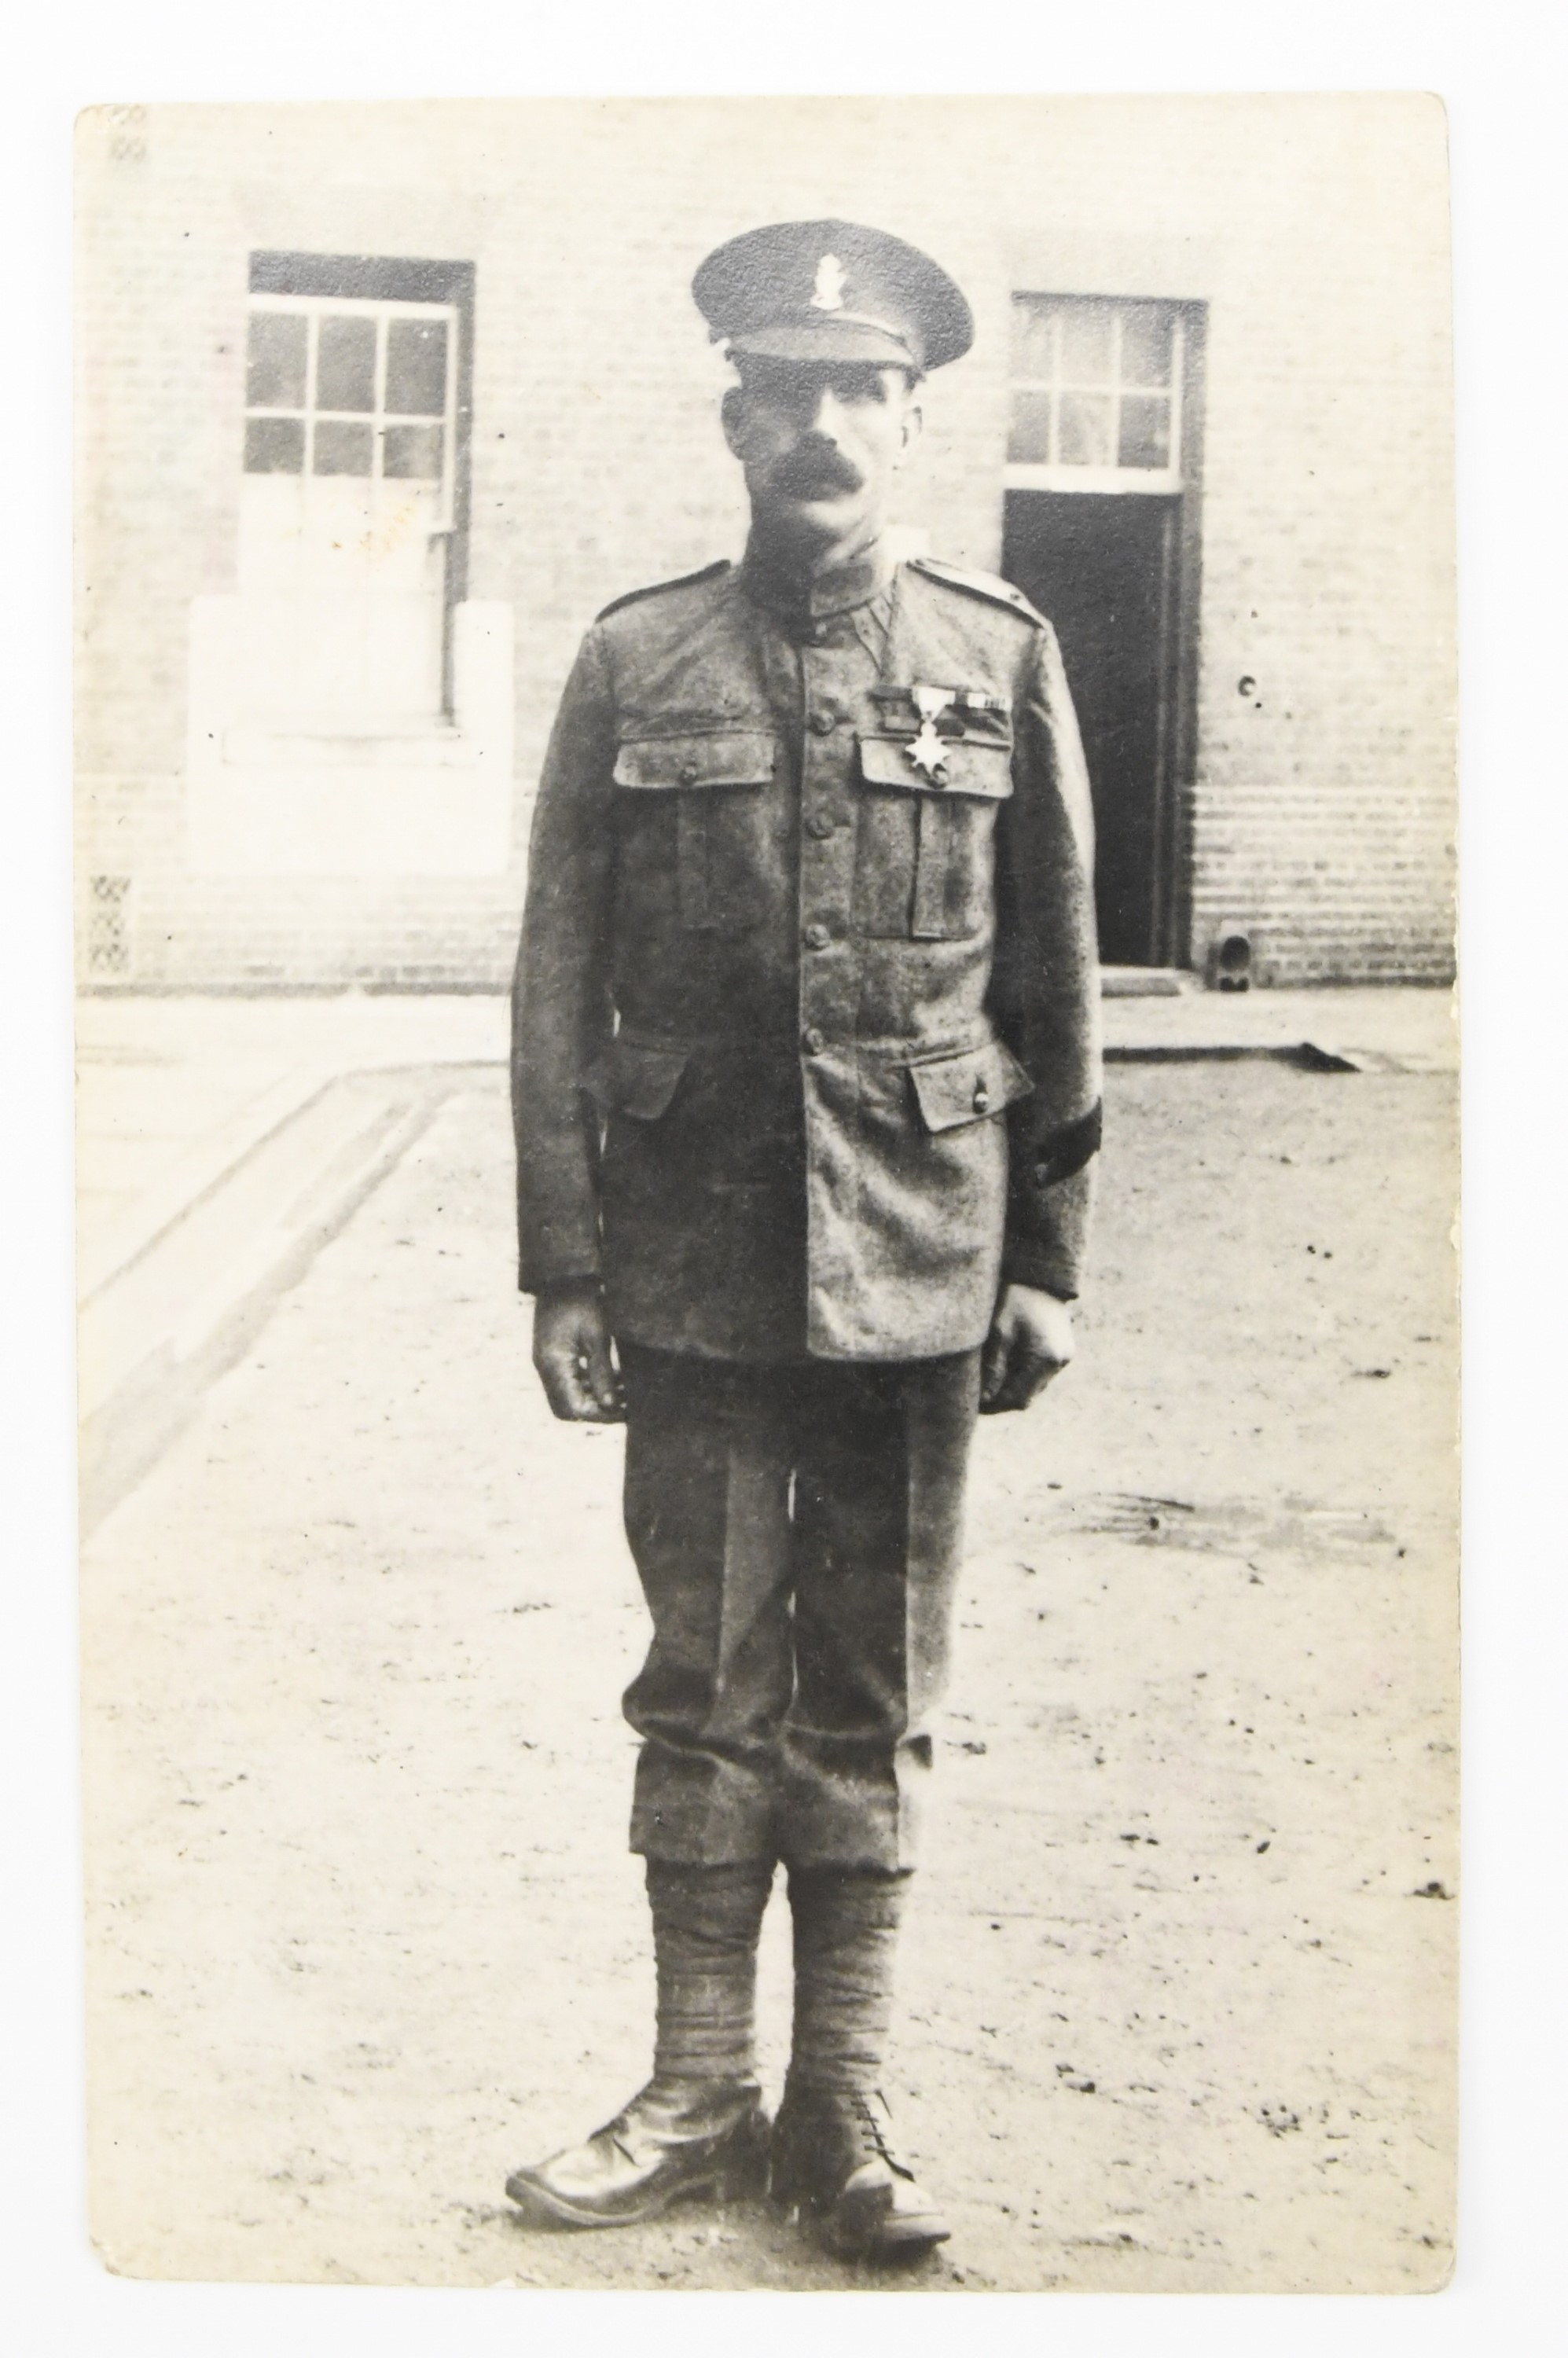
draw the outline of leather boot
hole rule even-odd
[[[913,2258],[947,2238],[950,2231],[933,2201],[917,2185],[912,2172],[895,2159],[887,2142],[885,2101],[879,2095],[822,2088],[786,2089],[771,2142],[770,2196],[775,2206],[813,2224],[826,2246],[839,2255],[884,2260]]]
[[[762,2194],[767,2175],[768,2124],[755,2082],[654,2079],[618,2115],[586,2141],[537,2165],[520,2168],[506,2181],[506,2194],[537,2223],[580,2228],[630,2225],[654,2217],[678,2200],[700,2197],[721,2202]]]

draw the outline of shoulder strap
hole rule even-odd
[[[939,582],[1011,610],[1031,622],[1044,626],[1045,620],[1020,590],[998,577],[980,570],[959,567],[935,558],[921,556],[909,560],[914,569]]]
[[[637,601],[714,579],[730,569],[728,559],[721,559],[692,573],[627,592],[613,600],[600,611],[595,619],[600,621]]]

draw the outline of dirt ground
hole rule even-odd
[[[1447,2276],[1453,2202],[1454,1578],[1451,1083],[1435,1074],[1316,1075],[1251,1063],[1113,1069],[1098,1253],[1075,1368],[1034,1412],[986,1422],[977,1449],[957,1667],[904,1965],[892,2093],[900,2141],[950,2209],[954,2240],[908,2281],[924,2288],[1416,2291]],[[509,1139],[498,1084],[475,1080],[321,1257],[169,1455],[96,1532],[84,1568],[93,2232],[108,2266],[137,2276],[389,2283],[813,2288],[865,2282],[760,2211],[677,2212],[653,2228],[586,2237],[525,2232],[500,2193],[506,2170],[595,2126],[645,2077],[653,1988],[638,1865],[623,1850],[633,1741],[617,1707],[646,1626],[618,1526],[619,1436],[552,1424],[527,1366],[527,1318],[512,1291]],[[776,2092],[788,2006],[782,1897],[770,1912],[763,1970],[764,2074]]]

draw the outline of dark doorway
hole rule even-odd
[[[1181,496],[1017,490],[1005,494],[1002,570],[1056,627],[1082,731],[1098,821],[1097,895],[1101,957],[1107,964],[1159,965],[1172,957],[1176,663],[1176,595]]]

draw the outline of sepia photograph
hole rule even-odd
[[[1413,92],[1198,96],[566,98],[95,105],[76,125],[76,976],[81,1713],[89,2232],[109,2272],[178,2282],[636,2290],[1408,2295],[1443,2288],[1455,2259],[1458,1534],[1455,516],[1447,118]]]

